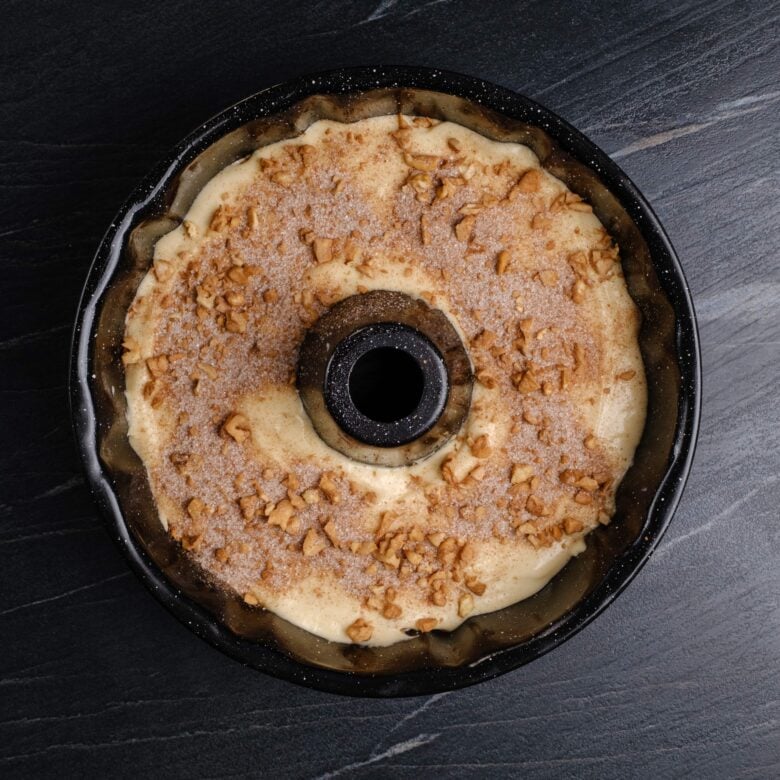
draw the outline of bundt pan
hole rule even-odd
[[[693,308],[681,267],[667,236],[646,201],[619,167],[572,126],[523,96],[475,78],[429,69],[385,67],[339,70],[272,87],[241,102],[206,122],[177,146],[159,168],[141,184],[120,211],[102,241],[87,278],[74,331],[71,368],[72,419],[90,488],[129,564],[160,602],[199,636],[241,662],[275,676],[306,686],[342,694],[374,696],[408,696],[451,690],[491,678],[523,665],[556,647],[588,623],[624,589],[652,553],[671,520],[690,468],[697,433],[700,401],[700,355]],[[642,314],[640,344],[648,381],[649,403],[645,429],[632,466],[619,489],[615,521],[590,533],[587,550],[568,564],[543,590],[527,600],[493,613],[472,617],[452,633],[434,631],[389,647],[372,648],[325,641],[212,585],[161,528],[142,463],[130,446],[127,433],[124,372],[120,358],[125,315],[137,287],[149,267],[155,240],[179,224],[202,186],[221,169],[266,144],[297,135],[321,117],[346,122],[399,112],[453,121],[493,139],[528,144],[544,167],[593,205],[594,211],[619,244],[628,288]]]

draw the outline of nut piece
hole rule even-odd
[[[566,534],[571,535],[579,532],[583,529],[583,525],[580,521],[573,518],[568,517],[563,519],[563,524],[564,530]]]
[[[482,596],[485,592],[487,587],[484,583],[480,582],[476,577],[467,577],[465,580],[466,587],[471,591],[478,596]]]
[[[438,157],[434,155],[428,155],[420,154],[416,155],[408,154],[404,154],[404,161],[408,166],[417,170],[429,172],[435,171],[438,166]]]
[[[522,393],[526,394],[534,392],[540,389],[540,385],[536,377],[531,369],[527,369],[520,375],[513,378],[516,388]]]
[[[314,529],[310,529],[307,533],[304,539],[302,549],[304,556],[310,557],[318,554],[326,547],[326,543],[318,533]]]
[[[227,313],[225,324],[226,330],[232,333],[245,333],[247,328],[248,319],[246,314],[232,310]]]
[[[197,522],[202,522],[207,514],[207,509],[203,501],[198,498],[192,498],[187,505],[187,512],[192,519]]]
[[[123,365],[127,366],[139,362],[141,358],[140,347],[133,337],[126,337],[122,344],[122,346],[125,351],[122,356]]]
[[[244,415],[237,413],[229,415],[223,424],[222,428],[223,432],[230,436],[238,443],[242,443],[250,437],[251,433],[251,429],[247,419]]]
[[[359,618],[344,630],[353,643],[361,643],[369,641],[373,633],[373,626],[362,618]]]
[[[426,633],[432,631],[436,626],[439,621],[435,618],[422,618],[417,620],[415,625],[418,631],[422,633]]]
[[[321,264],[329,262],[333,259],[333,238],[315,238],[312,244],[312,248],[316,261]]]
[[[511,484],[518,484],[526,482],[531,479],[534,473],[533,467],[527,464],[517,463],[513,465],[511,473]]]
[[[339,504],[341,499],[337,486],[329,474],[324,473],[319,481],[318,486],[322,492],[332,504]]]
[[[537,192],[540,188],[542,180],[541,172],[537,169],[532,169],[523,174],[513,189],[513,193],[519,193],[528,194]]]
[[[454,228],[456,237],[460,242],[466,242],[470,240],[472,235],[476,218],[476,217],[472,215],[470,216],[466,216],[457,223]]]
[[[503,250],[498,253],[495,267],[496,273],[500,275],[505,273],[508,269],[510,261],[510,256],[508,250]]]
[[[146,362],[147,367],[151,375],[156,378],[161,376],[169,369],[169,362],[166,355],[159,355],[159,356],[148,358]]]
[[[490,446],[488,436],[483,433],[470,443],[470,450],[474,457],[481,459],[488,458],[492,451]]]
[[[465,618],[474,610],[474,600],[472,594],[465,593],[460,596],[458,604],[458,613],[460,617]]]
[[[287,499],[283,499],[273,509],[268,516],[268,524],[272,526],[277,526],[286,531],[294,532],[296,524],[294,513],[294,508],[291,502]]]

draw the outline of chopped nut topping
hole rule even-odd
[[[251,430],[248,419],[242,414],[235,413],[228,416],[223,424],[222,428],[223,432],[230,436],[238,443],[242,443],[248,439],[251,434]]]
[[[517,463],[513,465],[510,479],[512,484],[517,484],[524,483],[531,479],[534,473],[533,467],[527,464],[521,464]]]
[[[508,250],[503,250],[498,253],[496,261],[496,273],[500,275],[506,273],[509,267],[510,262],[510,258]]]
[[[195,522],[200,523],[206,518],[208,511],[203,501],[198,498],[192,498],[187,505],[187,512],[189,515]]]
[[[431,631],[435,628],[439,621],[435,618],[430,617],[428,618],[422,618],[417,620],[415,624],[417,630],[423,633],[427,633]]]
[[[246,332],[248,320],[246,314],[232,310],[227,313],[225,324],[226,330],[232,333],[242,333]]]
[[[340,539],[336,529],[335,524],[332,520],[328,520],[323,526],[323,530],[326,535],[331,543],[334,547],[338,547],[340,544]]]
[[[228,227],[230,218],[227,208],[223,205],[220,205],[215,211],[210,222],[209,227],[209,231],[219,232]]]
[[[563,519],[563,524],[564,530],[567,535],[571,535],[579,532],[583,530],[583,524],[578,520],[568,517]]]
[[[305,503],[309,505],[317,505],[320,501],[320,493],[318,489],[314,488],[309,488],[302,493],[302,497]]]
[[[122,356],[122,361],[125,366],[140,362],[141,356],[140,351],[140,347],[136,341],[130,337],[126,337],[122,344],[123,348],[125,351]]]
[[[221,563],[226,563],[229,559],[229,553],[228,549],[224,547],[214,549],[214,558]]]
[[[517,389],[522,393],[526,394],[534,392],[540,389],[540,384],[532,370],[533,369],[527,369],[517,376],[513,377],[513,381]]]
[[[153,268],[154,274],[158,281],[163,282],[167,281],[173,276],[173,266],[169,261],[162,259],[155,259],[153,263]]]
[[[268,516],[268,524],[272,526],[279,526],[283,531],[292,530],[291,523],[294,517],[294,509],[292,503],[287,499],[283,499],[274,507]]]
[[[532,169],[524,173],[513,188],[512,194],[516,193],[531,194],[539,191],[542,181],[542,173],[537,169]]]
[[[636,376],[636,370],[628,370],[620,373],[616,375],[616,379],[623,381],[627,381],[630,380]]]
[[[551,510],[536,496],[532,494],[527,497],[526,506],[527,511],[536,516],[547,516],[551,514]]]
[[[318,487],[326,497],[332,504],[339,504],[341,499],[337,486],[330,475],[324,472],[319,482]]]
[[[476,372],[475,376],[478,382],[488,389],[494,389],[497,385],[497,381],[488,371],[481,369]]]
[[[245,520],[250,521],[256,516],[258,510],[260,498],[256,495],[251,495],[239,498],[239,505],[242,516]]]
[[[474,600],[472,595],[468,593],[465,593],[460,596],[458,603],[458,613],[460,617],[465,618],[473,612],[474,608]]]
[[[312,243],[312,250],[317,263],[322,264],[330,262],[333,258],[333,238],[315,238]]]
[[[489,442],[488,436],[483,434],[470,443],[470,450],[474,457],[481,459],[489,457],[492,451]]]
[[[246,592],[243,597],[245,603],[251,606],[255,606],[259,605],[259,600],[254,594],[250,592]]]
[[[387,603],[384,607],[382,611],[383,616],[387,619],[396,619],[402,616],[402,609],[395,604]]]
[[[373,626],[362,618],[358,618],[349,626],[345,630],[349,638],[355,643],[361,643],[369,641],[371,639],[373,632]]]
[[[421,241],[423,245],[429,245],[431,241],[430,230],[429,228],[428,217],[425,213],[420,218],[420,229]]]
[[[166,355],[159,355],[159,356],[148,358],[146,362],[147,367],[151,375],[156,378],[160,377],[168,371],[169,367],[169,362]]]
[[[422,155],[404,154],[404,161],[408,166],[417,170],[429,172],[435,171],[438,166],[439,158],[434,155]]]
[[[295,175],[288,171],[279,171],[274,173],[270,177],[271,181],[280,186],[287,188],[295,181]]]
[[[475,595],[480,596],[484,595],[487,588],[487,586],[474,577],[467,577],[465,580],[466,587],[474,593]]]
[[[247,267],[234,265],[227,272],[228,278],[232,281],[239,284],[246,284],[249,278],[249,273]]]
[[[465,243],[471,239],[476,219],[474,216],[466,216],[455,225],[455,234],[458,240]]]
[[[308,557],[317,555],[327,546],[326,543],[318,533],[314,529],[310,529],[304,538],[302,548],[303,554]]]

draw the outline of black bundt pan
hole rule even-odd
[[[134,192],[104,236],[86,280],[74,330],[70,381],[73,424],[92,493],[131,567],[161,603],[199,636],[232,657],[256,669],[299,684],[341,694],[373,696],[410,696],[455,689],[492,678],[531,661],[567,640],[606,607],[633,578],[658,544],[678,503],[692,461],[700,410],[700,350],[691,298],[677,256],[650,206],[620,168],[578,131],[546,109],[519,94],[475,78],[422,68],[379,67],[341,70],[303,78],[265,90],[218,114],[189,135]],[[161,529],[142,464],[127,442],[121,344],[125,314],[137,286],[149,266],[155,240],[180,222],[200,188],[219,170],[261,146],[298,134],[319,117],[347,121],[399,112],[451,120],[494,139],[521,142],[533,148],[546,169],[587,200],[620,246],[627,285],[642,314],[640,342],[649,384],[649,407],[645,430],[633,465],[619,488],[615,522],[592,533],[587,549],[534,597],[494,613],[473,617],[452,633],[433,632],[387,648],[368,648],[325,641],[265,611],[251,608],[210,584]]]

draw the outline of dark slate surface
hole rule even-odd
[[[133,776],[414,777],[428,769],[446,776],[599,777],[776,777],[780,772],[780,403],[777,398],[780,358],[780,60],[778,2],[470,2],[466,0],[264,3],[38,3],[4,0],[0,28],[0,575],[0,776]],[[83,277],[102,232],[129,191],[173,143],[210,114],[265,86],[316,69],[374,62],[433,65],[485,77],[535,97],[579,127],[621,163],[654,205],[681,255],[699,312],[705,373],[704,418],[696,463],[679,511],[659,550],[629,589],[604,615],[570,642],[527,668],[463,692],[399,701],[348,700],[294,687],[243,668],[205,645],[169,616],[135,580],[100,524],[81,476],[70,433],[65,388],[70,329]]]

